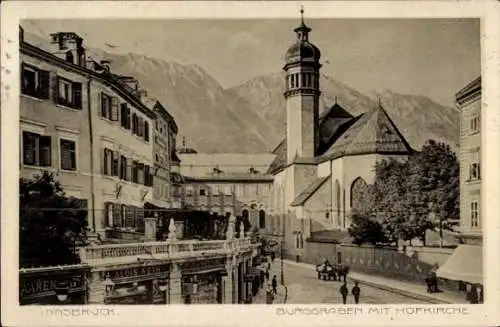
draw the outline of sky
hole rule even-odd
[[[444,105],[453,106],[455,92],[480,75],[480,25],[478,19],[309,19],[304,20],[312,29],[309,40],[321,49],[322,55],[322,72],[362,92],[379,92],[389,90],[405,94],[424,95]],[[119,19],[109,20],[32,20],[20,22],[26,31],[47,38],[50,33],[63,31],[76,33],[83,37],[86,45],[99,48],[107,52],[122,54],[134,53],[185,64],[197,64],[209,73],[225,88],[237,85],[257,76],[279,72],[283,66],[283,58],[288,47],[294,43],[296,37],[293,30],[300,22],[300,17],[296,19],[250,20],[196,20],[192,19],[134,20]]]

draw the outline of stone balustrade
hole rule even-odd
[[[250,238],[246,237],[241,239],[201,241],[193,240],[153,242],[101,245],[92,245],[80,248],[80,254],[81,262],[92,265],[124,264],[137,262],[138,259],[148,260],[167,260],[179,258],[185,258],[201,256],[205,254],[227,254],[250,250],[253,248]]]

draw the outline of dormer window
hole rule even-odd
[[[69,52],[66,52],[66,61],[73,64],[74,62],[74,57],[71,51],[67,51]]]

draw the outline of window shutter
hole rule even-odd
[[[145,165],[144,168],[144,185],[147,186],[151,186],[150,183],[150,169],[149,165]]]
[[[120,207],[121,205],[117,203],[113,203],[113,225],[115,226],[122,227],[121,220],[121,209]]]
[[[112,175],[115,176],[119,176],[119,152],[117,151],[113,151],[112,166],[113,167],[112,171]]]
[[[108,152],[106,148],[105,148],[103,149],[102,150],[102,174],[104,175],[108,175],[108,168],[107,161]]]
[[[55,74],[54,74],[51,79],[52,79],[52,88],[53,98],[55,103],[59,103],[59,79],[57,75]]]
[[[144,124],[144,137],[145,141],[149,142],[149,126],[148,122],[145,121]]]
[[[126,115],[127,125],[126,127],[129,131],[131,128],[131,113],[130,106],[129,108],[127,104],[126,109]]]
[[[119,102],[117,97],[112,97],[111,100],[111,120],[114,121],[118,121],[119,117]]]
[[[41,98],[45,99],[49,99],[50,89],[50,72],[48,71],[41,70],[39,73],[40,82],[39,85],[39,94]]]
[[[127,181],[131,181],[132,179],[132,159],[128,158],[127,161],[127,170],[126,179]]]
[[[142,117],[138,117],[138,136],[143,137],[143,133],[144,123]]]
[[[73,96],[73,107],[79,109],[83,108],[82,107],[82,84],[80,83],[74,82],[73,84],[72,82]]]
[[[51,166],[51,137],[49,136],[40,136],[39,143],[39,154],[40,166],[46,167]]]

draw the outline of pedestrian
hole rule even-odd
[[[267,285],[266,294],[266,304],[273,304],[274,298],[273,290],[272,289],[270,284]]]
[[[348,289],[346,284],[344,281],[344,283],[340,288],[340,292],[342,296],[343,300],[343,304],[347,304]]]
[[[274,263],[275,256],[275,252],[271,252],[271,261]]]
[[[270,276],[269,270],[266,270],[265,275],[266,281],[268,281]]]
[[[272,281],[272,289],[274,294],[277,294],[277,282],[276,275],[274,275]]]
[[[260,281],[259,285],[260,283],[259,287],[262,288],[264,287],[265,277],[265,272],[262,270],[260,270]]]
[[[267,269],[270,270],[271,268],[271,264],[272,263],[268,262]]]
[[[351,291],[351,292],[353,295],[355,302],[355,304],[359,304],[360,292],[361,292],[359,286],[358,287],[358,282],[355,282],[355,284]]]

